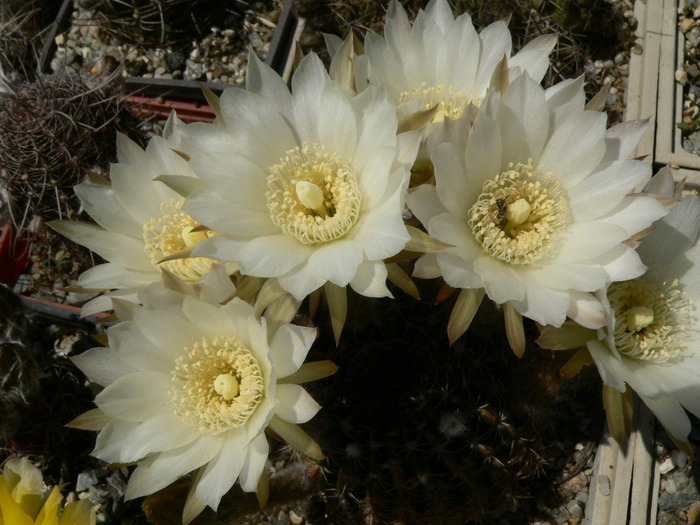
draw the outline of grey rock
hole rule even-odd
[[[170,71],[178,71],[184,69],[186,64],[186,58],[183,52],[177,51],[170,53],[166,56],[165,61],[167,66]]]
[[[664,493],[659,496],[658,503],[660,509],[670,511],[680,510],[685,508],[694,503],[700,499],[700,493],[694,483],[689,483],[685,488],[674,493]]]
[[[697,47],[700,43],[700,27],[696,26],[689,31],[685,34],[686,39],[693,47]]]

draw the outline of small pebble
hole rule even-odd
[[[691,30],[695,25],[695,21],[691,18],[686,18],[680,22],[680,29],[684,34]]]
[[[659,470],[661,474],[665,474],[669,472],[675,468],[675,465],[671,456],[668,456],[659,466]]]
[[[680,468],[684,468],[688,462],[688,457],[686,453],[682,451],[678,450],[671,451],[671,457],[675,465]]]
[[[682,69],[678,69],[675,73],[675,79],[680,85],[685,86],[687,83],[688,78],[688,74],[683,70]]]
[[[303,522],[303,518],[299,516],[292,510],[291,510],[289,514],[291,520],[293,524],[298,525],[302,523]]]

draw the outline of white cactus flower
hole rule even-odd
[[[512,46],[510,33],[505,21],[498,21],[477,33],[467,12],[454,18],[447,0],[431,0],[411,24],[401,4],[396,0],[392,0],[388,9],[383,37],[372,33],[366,34],[364,48],[368,64],[362,59],[358,60],[356,86],[361,91],[367,86],[378,85],[386,89],[389,99],[398,109],[400,119],[413,113],[438,107],[432,118],[433,122],[461,118],[469,104],[479,106],[499,66],[511,81],[524,72],[540,83],[549,66],[549,55],[556,42],[556,35],[541,36],[528,43],[519,53],[511,57]]]
[[[596,328],[605,324],[601,305],[591,294],[613,282],[637,278],[645,269],[636,252],[623,241],[646,228],[667,211],[652,197],[628,195],[632,189],[649,179],[650,167],[638,160],[625,160],[644,132],[644,123],[625,123],[606,132],[606,114],[584,110],[583,79],[566,81],[546,90],[525,74],[510,84],[504,93],[490,92],[473,123],[465,119],[448,126],[448,139],[433,149],[436,185],[422,185],[408,195],[407,204],[433,237],[455,247],[441,253],[424,255],[417,263],[415,273],[422,278],[442,276],[451,287],[485,291],[493,301],[504,305],[506,316],[517,323],[519,314],[543,324],[560,326],[568,315],[585,326]],[[478,305],[482,296],[475,296],[472,302]]]
[[[226,89],[219,102],[220,117],[216,123],[181,126],[177,133],[180,146],[191,158],[190,165],[207,187],[188,196],[183,210],[218,234],[197,244],[192,254],[236,263],[244,275],[277,279],[282,288],[299,300],[328,282],[340,287],[349,286],[366,296],[388,296],[386,259],[401,250],[410,238],[402,218],[406,186],[419,141],[405,135],[397,137],[397,120],[394,109],[379,89],[370,89],[358,96],[347,92],[330,79],[317,55],[311,54],[302,60],[292,79],[292,93],[277,74],[251,54],[247,89]]]
[[[239,480],[243,491],[266,493],[265,477],[261,478],[268,453],[268,445],[264,432],[267,426],[307,455],[320,460],[324,457],[316,443],[296,425],[310,420],[320,407],[299,384],[332,374],[337,368],[329,360],[308,368],[303,362],[316,336],[316,329],[267,321],[255,316],[250,305],[237,298],[224,305],[213,304],[162,287],[152,286],[139,291],[139,305],[117,301],[117,311],[126,319],[107,331],[109,346],[96,348],[74,357],[75,364],[92,380],[105,387],[95,398],[97,408],[72,421],[71,426],[99,431],[93,455],[110,463],[140,462],[128,481],[126,499],[152,494],[192,471],[198,470],[185,506],[183,522],[188,523],[208,505],[216,510],[222,496]]]
[[[198,183],[186,160],[172,150],[168,139],[154,136],[144,151],[126,136],[119,136],[117,141],[118,163],[112,165],[110,172],[111,182],[93,177],[76,186],[75,191],[88,214],[94,219],[97,225],[67,221],[53,221],[49,225],[63,235],[103,257],[107,262],[89,269],[79,277],[77,285],[83,289],[118,290],[117,296],[133,295],[138,288],[161,280],[161,269],[166,269],[187,282],[194,282],[206,275],[215,261],[205,257],[182,258],[161,262],[164,258],[187,250],[209,236],[209,232],[193,231],[199,224],[181,209],[185,198],[154,178],[164,175],[187,177],[194,184]],[[109,294],[85,306],[84,315],[111,308]]]

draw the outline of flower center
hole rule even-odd
[[[204,338],[185,351],[184,355],[175,360],[175,368],[172,372],[173,387],[170,392],[170,398],[177,416],[196,430],[205,434],[213,434],[244,425],[253,413],[263,398],[265,385],[262,372],[254,356],[236,337],[219,336],[212,339]]]
[[[184,258],[158,263],[162,259],[197,243],[211,236],[211,232],[192,232],[199,224],[188,215],[180,211],[185,199],[160,204],[164,214],[157,218],[152,218],[143,228],[143,235],[146,251],[149,256],[154,267],[161,267],[170,271],[187,282],[195,282],[209,271],[214,261],[204,257]]]
[[[468,213],[468,223],[475,237],[489,255],[511,264],[529,264],[539,260],[552,250],[558,239],[557,233],[568,223],[569,217],[568,206],[560,184],[550,173],[542,174],[532,166],[532,161],[525,164],[509,165],[509,169],[486,181],[483,186],[481,194]]]
[[[313,244],[329,242],[339,238],[346,234],[356,222],[359,215],[361,200],[357,181],[351,168],[336,155],[329,152],[320,145],[305,143],[301,146],[288,151],[278,163],[270,168],[270,173],[267,179],[268,189],[266,195],[268,207],[272,221],[287,235],[294,237],[304,244]]]
[[[608,297],[615,314],[615,344],[618,351],[628,357],[657,362],[662,362],[674,359],[688,351],[686,344],[690,337],[688,330],[695,324],[694,308],[692,302],[682,290],[677,280],[662,281],[646,276],[629,281],[613,283],[608,290]]]
[[[459,89],[453,86],[441,84],[436,86],[428,86],[426,82],[422,82],[417,88],[407,91],[401,92],[399,100],[399,106],[407,102],[414,100],[418,100],[422,102],[426,110],[438,106],[438,111],[431,121],[436,122],[442,122],[445,118],[449,118],[453,120],[459,119],[463,114],[467,106],[471,102],[477,102],[478,100],[466,95],[464,89]]]

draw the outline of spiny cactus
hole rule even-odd
[[[93,169],[96,165],[105,166],[116,157],[115,149],[116,135],[119,130],[135,130],[137,121],[127,108],[121,104],[117,93],[104,82],[96,85],[75,75],[63,74],[55,76],[41,77],[32,82],[19,82],[11,86],[11,93],[0,101],[0,189],[5,188],[16,207],[15,223],[25,227],[33,215],[40,215],[46,219],[73,218],[80,207],[72,188],[84,178],[87,169]]]
[[[341,493],[347,490],[361,501],[367,494],[376,523],[439,524],[489,523],[494,511],[517,504],[520,499],[552,487],[549,467],[557,463],[555,413],[562,383],[549,355],[530,348],[523,359],[518,361],[501,335],[503,318],[499,312],[485,303],[469,331],[450,349],[444,329],[450,305],[435,306],[409,298],[397,291],[395,299],[365,299],[354,295],[340,346],[327,356],[341,366],[337,374],[312,387],[314,396],[324,408],[308,428],[329,456],[329,467]],[[334,347],[326,328],[316,348]]]

